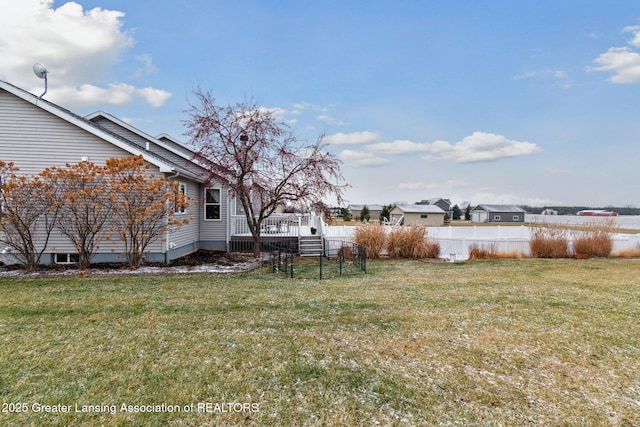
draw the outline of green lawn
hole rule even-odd
[[[291,279],[263,270],[245,274],[74,278],[0,279],[0,425],[376,425],[640,425],[640,260],[542,260],[524,259],[447,264],[412,261],[370,261],[366,275],[352,275],[323,281]]]

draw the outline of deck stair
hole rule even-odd
[[[299,236],[299,250],[300,256],[318,256],[323,255],[323,240],[321,235],[312,235],[308,236]]]

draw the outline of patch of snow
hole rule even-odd
[[[76,276],[80,275],[87,276],[128,275],[180,274],[224,274],[246,272],[256,269],[262,265],[262,261],[258,259],[253,259],[248,261],[233,263],[232,265],[212,264],[205,264],[193,266],[143,266],[136,270],[125,268],[102,269],[90,268],[82,271],[75,269],[40,269],[35,272],[28,273],[21,269],[11,270],[7,270],[0,267],[0,278],[27,278],[45,276]]]

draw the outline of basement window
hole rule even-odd
[[[79,255],[77,254],[65,253],[58,253],[54,254],[54,260],[56,264],[74,264],[78,262],[79,260]]]

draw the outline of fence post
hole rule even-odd
[[[291,252],[288,254],[290,258],[290,278],[293,278],[294,268],[294,257],[293,252]]]
[[[363,267],[363,271],[366,275],[366,268],[367,258],[366,247],[363,246],[363,256],[362,263]]]

